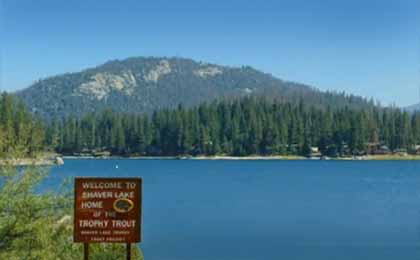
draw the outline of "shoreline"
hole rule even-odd
[[[298,156],[245,156],[241,157],[237,156],[126,156],[128,157],[122,156],[96,156],[98,157],[92,156],[61,156],[62,159],[69,160],[85,159],[94,160],[116,160],[120,159],[129,160],[310,160],[304,157]]]
[[[369,155],[365,156],[343,157],[336,158],[322,157],[314,157],[310,158],[301,156],[284,156],[280,155],[268,156],[256,156],[258,155],[238,157],[240,156],[226,156],[222,155],[212,156],[126,156],[128,157],[120,156],[65,156],[56,154],[55,156],[42,157],[36,158],[22,158],[0,159],[0,166],[56,166],[63,165],[65,160],[123,160],[203,160],[250,161],[325,161],[323,160],[332,161],[420,161],[420,155]]]
[[[93,156],[60,156],[62,159],[67,160],[88,159],[89,160],[249,160],[253,161],[262,160],[260,161],[268,160],[272,160],[293,161],[300,160],[319,161],[323,160],[338,161],[420,161],[420,155],[369,155],[365,156],[343,157],[336,158],[322,157],[314,157],[310,158],[301,156],[283,156],[279,155],[271,156],[227,156],[219,155],[217,156],[126,156],[101,156],[97,157]]]

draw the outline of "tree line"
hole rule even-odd
[[[45,131],[45,126],[42,120],[33,116],[26,108],[24,104],[11,95],[3,92],[0,97],[0,157],[18,156],[22,157],[33,156],[37,153],[44,150],[46,146]]]
[[[392,151],[403,149],[414,152],[417,144],[420,144],[420,113],[411,114],[396,108],[382,108],[373,106],[369,108],[323,108],[307,105],[302,101],[295,104],[271,101],[261,98],[250,97],[238,100],[222,101],[204,104],[192,108],[185,108],[181,105],[174,109],[167,109],[156,111],[151,115],[138,115],[123,113],[116,113],[111,110],[106,110],[100,113],[93,113],[80,117],[71,117],[52,121],[46,130],[46,145],[63,154],[74,154],[107,151],[114,155],[129,156],[135,155],[150,156],[227,155],[237,156],[258,155],[295,155],[310,156],[316,146],[322,155],[335,156],[362,155],[371,152],[369,148],[372,144],[386,146]]]
[[[3,93],[0,98],[0,157],[5,157],[11,154],[23,156],[32,156],[41,151],[50,150],[67,155],[108,152],[114,155],[129,156],[137,155],[142,156],[230,155],[235,156],[260,155],[295,155],[310,156],[316,146],[322,155],[335,156],[359,155],[372,152],[371,145],[388,147],[390,151],[404,150],[415,153],[420,140],[420,113],[409,113],[396,108],[383,108],[376,106],[360,108],[314,107],[303,102],[293,103],[278,102],[261,98],[250,97],[237,100],[222,101],[204,104],[196,107],[159,110],[150,115],[146,114],[139,115],[124,113],[118,113],[108,110],[97,113],[91,113],[81,117],[72,116],[47,122],[35,117],[26,109],[24,104],[11,95]]]

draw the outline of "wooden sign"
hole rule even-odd
[[[141,241],[141,188],[142,182],[141,178],[91,178],[77,177],[75,180],[75,196],[74,219],[74,242],[93,243],[136,243]]]

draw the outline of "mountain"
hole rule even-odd
[[[404,108],[405,111],[412,112],[420,111],[420,103],[412,105],[411,105]]]
[[[119,112],[140,113],[150,113],[157,109],[176,107],[180,104],[189,107],[223,98],[235,98],[252,95],[283,101],[297,102],[301,100],[306,103],[317,106],[343,106],[364,107],[372,104],[362,98],[338,93],[322,92],[312,87],[302,84],[282,80],[248,66],[238,67],[229,67],[181,58],[136,57],[123,60],[110,61],[102,65],[75,73],[69,73],[40,80],[29,87],[16,93],[27,105],[31,111],[45,118],[59,117],[72,115],[80,116],[84,114],[109,108]]]

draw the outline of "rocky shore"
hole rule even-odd
[[[61,165],[65,164],[63,158],[59,156],[55,156],[56,157],[31,158],[19,158],[1,159],[0,162],[0,166],[46,166]]]

